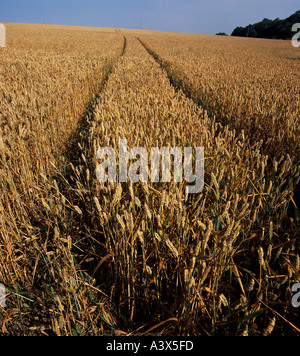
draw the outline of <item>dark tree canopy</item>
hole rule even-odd
[[[229,36],[224,32],[220,32],[215,35],[224,36]]]
[[[252,23],[246,27],[236,27],[232,33],[232,36],[247,37],[252,37],[272,39],[290,39],[295,35],[292,31],[292,26],[296,23],[300,23],[300,10],[294,14],[287,18],[283,20],[279,19],[271,20],[266,18],[259,22],[252,25]]]

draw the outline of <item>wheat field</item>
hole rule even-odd
[[[291,305],[291,285],[300,282],[299,207],[299,74],[297,70],[299,55],[289,42],[114,29],[22,24],[7,24],[7,47],[0,50],[0,281],[6,288],[6,308],[0,308],[0,333],[4,335],[78,335],[233,336],[300,335],[299,311]],[[186,195],[186,183],[100,183],[96,178],[97,152],[101,147],[112,147],[118,154],[119,139],[127,139],[129,147],[143,147],[149,152],[152,147],[205,147],[205,188],[200,194]]]

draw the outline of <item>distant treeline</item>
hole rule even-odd
[[[287,18],[283,20],[278,18],[274,20],[271,20],[266,18],[262,21],[252,25],[251,24],[246,27],[238,27],[233,30],[232,36],[249,37],[259,38],[276,39],[292,39],[295,33],[292,32],[292,26],[296,23],[300,23],[300,10],[294,14]]]

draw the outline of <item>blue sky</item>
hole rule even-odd
[[[207,1],[201,0],[6,0],[0,0],[0,22],[40,23],[119,28],[139,28],[141,19],[143,29],[167,31],[212,34],[219,32],[231,33],[235,27],[257,22],[266,17],[271,19],[280,18],[285,18],[300,9],[299,0],[211,0]]]

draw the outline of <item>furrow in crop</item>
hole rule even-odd
[[[222,124],[222,127],[228,125],[229,128],[236,130],[237,134],[246,135],[250,142],[254,143],[257,142],[262,142],[261,151],[262,153],[269,156],[271,160],[282,159],[288,155],[288,160],[292,159],[293,166],[289,180],[293,184],[289,187],[292,191],[293,198],[289,206],[288,214],[296,223],[299,227],[300,221],[300,185],[298,177],[299,175],[299,141],[295,132],[299,132],[299,123],[297,128],[297,124],[289,125],[296,128],[292,131],[290,128],[288,132],[289,137],[284,139],[279,139],[279,136],[284,137],[286,133],[280,133],[276,130],[276,137],[270,136],[270,125],[273,131],[275,127],[271,120],[267,126],[260,130],[259,125],[264,125],[266,120],[261,117],[259,124],[251,126],[251,118],[246,119],[247,123],[240,123],[240,116],[237,120],[233,115],[230,119],[226,111],[227,109],[221,105],[213,105],[202,96],[200,91],[196,91],[189,81],[182,75],[178,75],[178,70],[175,69],[173,63],[164,59],[156,52],[148,46],[139,38],[137,38],[141,44],[167,74],[171,84],[176,91],[180,90],[190,99],[194,101],[196,105],[201,107],[207,112],[209,117],[215,117],[216,121]],[[229,104],[234,108],[235,104]],[[277,118],[277,122],[283,121]],[[247,128],[250,122],[251,127]]]
[[[247,315],[257,307],[255,293],[252,289],[248,297],[245,290],[253,277],[261,284],[267,273],[266,269],[260,271],[257,256],[257,248],[262,247],[273,271],[272,278],[276,279],[286,262],[284,255],[274,256],[278,246],[286,240],[278,224],[285,216],[288,204],[288,193],[284,185],[289,174],[290,162],[277,164],[273,171],[265,172],[267,159],[261,152],[261,143],[251,144],[247,138],[218,124],[180,90],[176,92],[166,73],[142,47],[136,38],[128,36],[126,54],[113,73],[99,99],[95,112],[95,119],[90,131],[95,169],[101,162],[96,159],[99,148],[110,147],[116,152],[116,168],[120,166],[119,142],[127,139],[128,150],[135,147],[145,148],[149,156],[152,147],[179,147],[205,147],[205,189],[201,194],[186,195],[186,182],[152,183],[149,177],[149,183],[118,183],[118,168],[116,171],[116,183],[105,183],[95,182],[95,202],[97,206],[97,220],[103,231],[101,239],[104,249],[96,249],[101,257],[96,269],[95,278],[116,307],[116,318],[123,329],[136,330],[145,324],[148,328],[166,320],[172,315],[174,323],[165,327],[165,334],[200,334],[204,331],[195,325],[201,324],[206,333],[219,334],[224,317],[231,320],[238,299],[242,296],[241,323],[247,328]],[[281,302],[286,306],[290,301],[283,297],[285,286],[272,284],[267,280],[264,291],[270,290],[282,296]],[[286,253],[295,247],[296,241],[290,238],[289,246],[284,246]],[[259,314],[257,322],[261,330],[264,326],[264,316]],[[235,325],[230,332],[237,334],[240,326]],[[261,260],[261,266],[266,265],[265,259]],[[274,254],[269,253],[274,246]],[[129,167],[135,160],[128,162]]]

